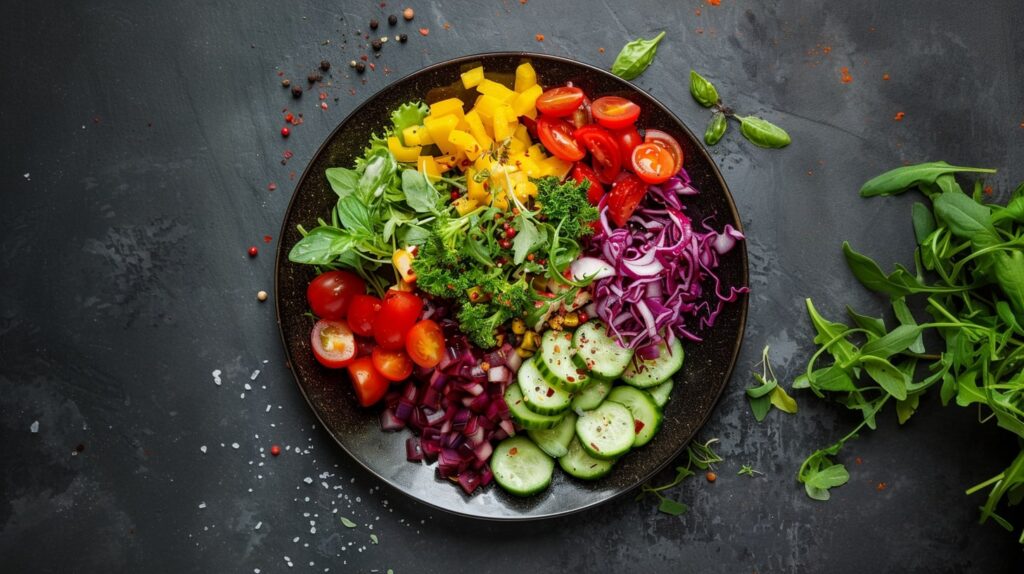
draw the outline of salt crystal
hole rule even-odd
[[[293,543],[297,543],[300,539],[300,537],[296,536],[297,537],[293,538]]]
[[[326,489],[329,489],[329,486],[327,482],[321,482],[322,487]]]
[[[310,477],[306,477],[302,480],[307,484],[311,484],[313,483],[313,479]]]
[[[39,429],[39,421],[37,420],[33,422],[32,422],[30,426],[30,432],[33,433],[38,433]]]
[[[244,399],[245,397],[245,393],[243,392],[241,393],[240,394],[240,399]]]
[[[247,383],[245,384],[244,385],[244,389],[247,391],[251,391],[252,389],[251,385]]]
[[[213,380],[215,384],[219,386],[223,383],[222,382],[221,376],[222,372],[220,369],[216,369],[212,371]]]
[[[265,412],[270,412],[271,408],[272,408],[270,404],[267,404]]]
[[[200,451],[204,454],[206,454],[208,449],[206,445],[203,445],[200,447]]]
[[[30,179],[30,174],[31,173],[27,172],[23,174],[23,176],[26,180]],[[83,128],[84,130],[84,125]]]
[[[310,528],[310,534],[316,534],[316,530],[315,526]]]
[[[260,521],[255,525],[254,530],[258,530],[260,529],[262,525],[262,521]],[[258,569],[257,570],[258,572]]]
[[[239,449],[240,447],[239,443],[235,442],[231,444],[231,445],[233,449]]]
[[[199,509],[205,509],[207,506],[205,502],[201,502],[198,506]]]
[[[261,572],[262,571],[258,568],[255,568],[254,570],[254,574],[260,574]]]
[[[257,369],[253,371],[250,377],[250,380],[256,380],[260,373],[260,371],[261,370]]]

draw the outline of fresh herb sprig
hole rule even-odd
[[[759,422],[763,421],[773,406],[779,410],[794,415],[798,409],[797,403],[785,390],[779,383],[771,365],[769,354],[769,346],[766,345],[762,352],[762,373],[753,373],[753,377],[759,384],[755,387],[747,388],[746,392],[750,406],[755,418]]]
[[[741,467],[737,473],[738,476],[747,476],[754,479],[757,475],[763,475],[764,473],[760,471],[756,470],[750,465],[744,463]]]
[[[713,114],[704,135],[705,144],[716,145],[727,131],[729,118],[739,121],[741,134],[748,140],[755,145],[766,148],[781,148],[791,144],[791,138],[785,130],[766,120],[753,116],[742,116],[735,113],[733,109],[723,104],[716,87],[708,80],[691,69],[690,76],[690,93],[697,102],[704,107],[713,109]]]
[[[672,480],[665,484],[658,486],[647,484],[642,485],[641,491],[634,500],[639,501],[643,500],[649,496],[655,497],[658,501],[658,511],[673,516],[679,516],[686,513],[689,509],[686,504],[663,495],[664,491],[674,488],[687,478],[695,475],[694,468],[701,470],[713,469],[713,465],[724,460],[711,447],[719,439],[713,438],[703,443],[693,443],[687,449],[687,461],[684,465],[676,467],[676,475]]]

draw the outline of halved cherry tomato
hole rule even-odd
[[[643,141],[635,126],[632,125],[625,128],[611,131],[618,145],[622,159],[622,165],[626,167],[630,166],[632,153],[633,149]]]
[[[575,110],[572,115],[572,123],[577,128],[591,124],[593,121],[591,110],[592,103],[590,99],[585,96],[581,106]]]
[[[618,226],[623,228],[647,192],[647,185],[636,176],[631,174],[626,174],[614,185],[609,193],[607,202],[609,218]]]
[[[609,129],[619,129],[627,127],[636,121],[641,111],[638,105],[625,98],[617,96],[603,96],[594,101],[592,105],[592,112],[598,123]]]
[[[374,324],[374,336],[379,346],[389,350],[398,350],[404,347],[407,332],[416,322],[423,308],[423,301],[415,295],[409,292],[390,289],[386,295]]]
[[[407,353],[403,350],[386,350],[380,347],[376,347],[372,353],[372,359],[373,365],[377,372],[390,381],[401,381],[407,379],[411,374],[413,370],[413,363]]]
[[[384,397],[390,384],[374,367],[372,359],[368,357],[361,357],[348,366],[348,372],[356,395],[360,405],[367,407],[376,403]]]
[[[429,319],[425,319],[414,325],[407,335],[406,348],[410,358],[418,365],[425,368],[432,368],[439,364],[445,351],[445,342],[442,330],[437,323]]]
[[[593,160],[593,167],[599,178],[604,183],[611,183],[619,174],[622,166],[620,152],[617,144],[611,134],[602,127],[595,125],[587,125],[577,129],[574,133],[575,139],[591,153]]]
[[[555,87],[544,92],[536,99],[536,107],[539,112],[546,115],[554,117],[563,117],[571,115],[583,102],[585,97],[584,93],[581,89],[574,87]]]
[[[667,150],[672,156],[674,163],[672,170],[673,175],[678,174],[682,167],[684,158],[684,153],[681,146],[676,139],[669,134],[660,130],[648,129],[645,132],[644,142],[658,144]]]
[[[585,151],[573,138],[573,126],[564,120],[543,115],[538,117],[536,125],[538,136],[544,147],[552,154],[565,161],[577,161],[585,157]]]
[[[673,174],[674,160],[670,152],[659,144],[653,143],[644,143],[634,149],[631,160],[631,165],[635,174],[648,184],[658,184],[668,180]]]
[[[318,276],[312,280],[307,288],[307,299],[314,314],[319,318],[337,320],[345,318],[351,301],[355,295],[365,293],[365,283],[362,278],[348,271],[328,271]]]
[[[357,347],[355,338],[352,332],[344,321],[321,319],[314,326],[311,333],[311,340],[312,348],[315,358],[324,366],[330,368],[341,368],[347,366],[355,360]]]
[[[357,335],[365,337],[372,337],[374,333],[373,328],[378,314],[382,305],[382,301],[378,298],[371,295],[360,294],[354,297],[351,302],[348,312],[348,324],[351,330]]]
[[[590,182],[587,193],[588,200],[591,204],[596,206],[601,198],[604,194],[604,187],[597,177],[597,173],[588,165],[577,161],[571,172],[571,176],[576,183]]]

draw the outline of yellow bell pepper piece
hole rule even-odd
[[[541,163],[541,168],[544,176],[553,176],[561,180],[567,176],[572,166],[572,162],[568,162],[553,156],[544,159]]]
[[[478,171],[491,171],[493,161],[489,154],[482,154],[474,163],[474,168]]]
[[[465,115],[465,121],[469,127],[469,132],[481,147],[484,152],[490,150],[493,143],[492,135],[484,125],[478,112],[474,109],[469,112]]]
[[[458,167],[465,158],[465,154],[448,154],[436,156],[434,158],[439,170],[443,173],[448,171],[454,167]]]
[[[399,273],[401,280],[407,283],[415,283],[417,276],[412,266],[413,260],[413,256],[405,249],[400,248],[394,251],[392,258],[392,262],[394,267]]]
[[[388,149],[399,163],[412,163],[416,162],[422,149],[422,146],[413,146],[409,147],[403,146],[398,137],[392,136],[387,138]]]
[[[453,204],[460,216],[469,213],[478,207],[479,205],[477,201],[464,196],[454,201]]]
[[[493,129],[494,139],[500,142],[513,136],[518,125],[517,117],[511,107],[507,105],[502,105],[495,110],[493,118]]]
[[[514,87],[515,91],[521,93],[534,86],[537,84],[537,76],[535,71],[531,64],[527,62],[517,66],[515,74],[515,82]]]
[[[419,156],[417,159],[417,170],[427,176],[428,179],[432,181],[438,181],[441,176],[441,171],[436,162],[432,156]]]
[[[470,134],[460,130],[456,129],[450,132],[448,140],[455,148],[463,153],[471,161],[475,161],[481,154],[483,150],[475,138]]]
[[[477,200],[479,204],[486,204],[490,202],[490,195],[484,185],[483,181],[476,181],[476,177],[480,172],[474,168],[469,168],[466,173],[467,191],[467,197]]]
[[[402,133],[402,140],[406,146],[420,146],[433,144],[434,142],[429,133],[424,126],[411,126],[404,129]]]
[[[445,153],[451,153],[453,147],[448,140],[449,133],[457,126],[458,118],[452,115],[438,117],[428,116],[424,119],[424,125],[426,128],[435,144]]]
[[[484,69],[482,66],[478,66],[461,74],[460,76],[464,87],[468,89],[475,87],[484,79]]]
[[[530,181],[526,181],[515,185],[514,191],[516,198],[520,201],[525,203],[530,197],[535,197],[538,192],[537,185]]]
[[[485,123],[486,124],[492,121],[495,110],[504,103],[499,99],[485,94],[478,97],[474,104],[474,109]]]
[[[442,100],[430,105],[430,111],[429,115],[438,118],[448,115],[453,115],[457,118],[461,119],[464,115],[463,104],[462,100],[455,98],[450,98]]]
[[[527,144],[521,140],[516,138],[509,139],[509,154],[523,154],[527,149]]]
[[[539,162],[543,160],[547,157],[543,150],[542,146],[539,144],[534,144],[529,147],[525,153],[526,156],[535,161]]]
[[[513,101],[512,106],[518,116],[527,116],[535,119],[537,114],[536,105],[536,101],[543,92],[542,88],[538,85],[533,85],[517,95]]]
[[[491,205],[496,208],[503,211],[507,211],[509,206],[509,202],[504,190],[499,190],[492,193]]]
[[[522,124],[518,124],[513,135],[514,138],[524,143],[524,146],[527,148],[533,144],[528,131],[526,127]]]
[[[475,87],[479,93],[491,96],[499,100],[503,103],[510,103],[516,96],[516,92],[502,84],[485,78]]]
[[[511,157],[509,162],[516,166],[521,172],[532,178],[539,178],[544,176],[544,171],[542,168],[540,163],[526,156],[524,152]]]

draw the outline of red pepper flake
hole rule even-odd
[[[518,451],[519,450],[515,447],[514,447],[509,450],[509,454],[510,456],[514,456],[517,455]]]
[[[987,195],[992,195],[993,193],[993,189],[991,185],[986,185],[983,190],[983,193]]]
[[[293,152],[289,150],[285,150],[283,153],[283,157],[286,159],[290,159],[294,156]]]
[[[876,486],[876,491],[880,492],[886,490],[888,486],[886,482],[879,482]]]
[[[526,5],[528,1],[529,0],[519,0],[520,4],[522,5]]]
[[[855,458],[855,464],[860,465],[864,462],[863,461],[862,458],[858,456],[858,457]]]
[[[605,48],[601,47],[599,47],[598,50],[601,54],[605,53]]]
[[[280,78],[281,77],[284,75],[284,72],[282,71],[278,71],[277,74]]]
[[[883,82],[884,81],[888,81],[890,80],[890,76],[888,73],[884,73],[882,77]]]
[[[702,35],[704,32],[704,28],[696,28],[695,31],[697,34]]]
[[[270,451],[271,455],[276,457],[280,455],[281,453],[281,448],[277,445],[275,444],[271,446]]]
[[[841,80],[843,84],[851,83],[853,80],[848,67],[845,66],[840,69],[841,75]]]
[[[696,16],[700,16],[702,15],[702,11],[699,7],[695,9],[695,14]]]
[[[545,36],[542,34],[539,33],[535,35],[535,40],[538,42],[542,42],[545,40]]]
[[[376,68],[375,63],[370,62],[369,66],[371,70],[371,71],[375,71]]]
[[[295,179],[297,174],[296,173],[295,171],[291,171],[289,174],[289,178],[290,180],[294,180]]]
[[[446,22],[442,25],[445,30],[449,30],[451,27],[450,23]]]
[[[641,430],[645,427],[645,424],[640,420],[635,418],[634,423],[634,430],[635,434],[639,434]]]
[[[321,92],[319,95],[319,99],[322,100],[326,100],[328,96],[329,95],[325,92]]]
[[[293,122],[295,118],[293,114],[291,113],[287,113],[284,118],[285,122],[289,123]]]
[[[707,0],[709,5],[714,6],[719,6],[721,0]]]
[[[264,235],[263,238],[264,242],[270,244],[273,238],[269,235]]]
[[[825,55],[829,55],[832,50],[832,48],[830,45],[826,45],[822,47],[822,53]]]
[[[902,120],[905,116],[905,112],[901,111],[900,111],[895,114],[895,115],[893,119],[895,121],[902,121]]]
[[[258,254],[258,248],[255,246],[251,246],[247,251],[249,256],[252,257],[256,257]]]
[[[267,187],[268,191],[275,191],[277,188],[277,184],[273,182],[270,182]]]
[[[321,102],[320,104],[320,108],[323,110],[327,110],[328,109],[328,105],[327,102]]]
[[[422,36],[428,36],[429,34],[429,29],[427,28],[421,28],[420,27],[419,32]]]

